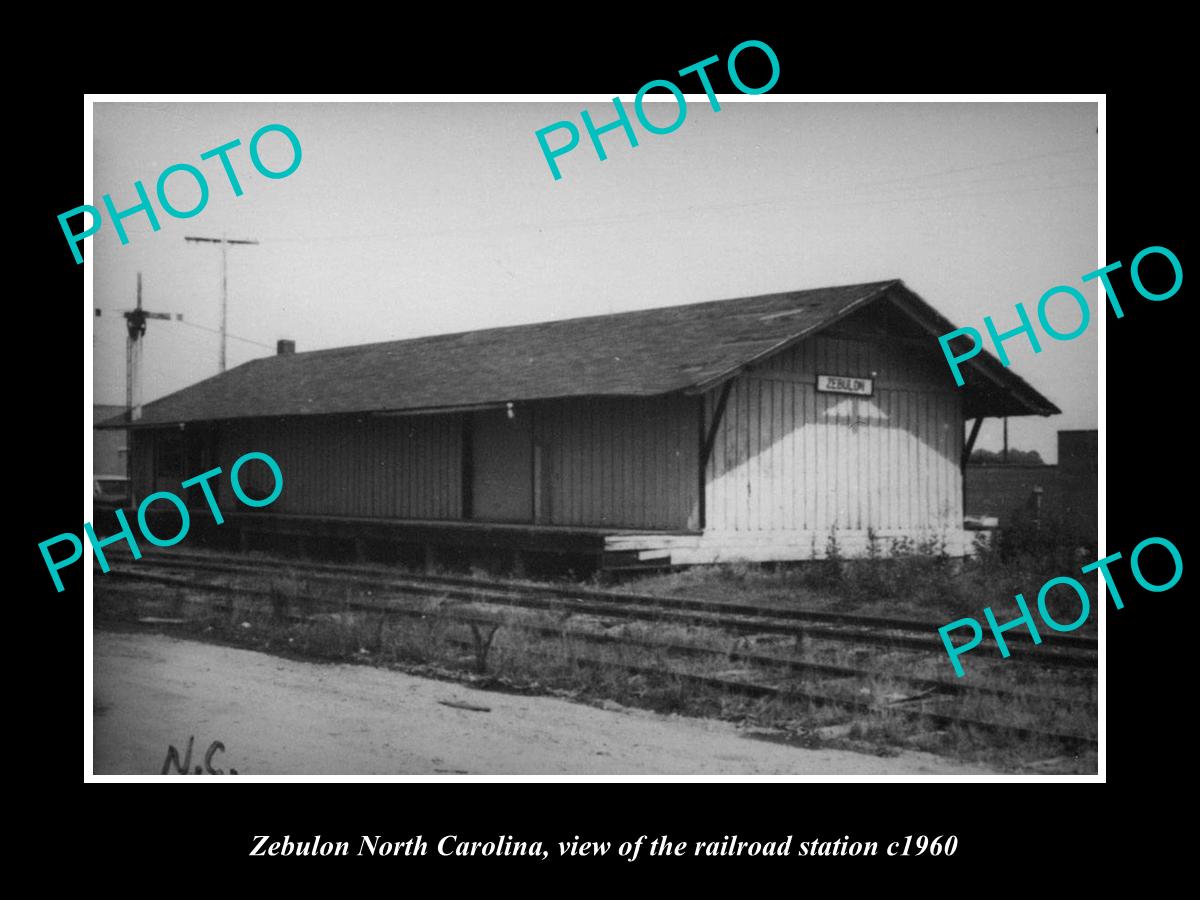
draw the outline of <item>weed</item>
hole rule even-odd
[[[489,629],[483,629],[472,621],[469,625],[474,640],[475,668],[477,673],[484,675],[487,671],[487,658],[494,638],[501,625],[497,623]],[[486,630],[486,637],[483,635]]]
[[[802,640],[730,633],[716,628],[665,621],[626,622],[564,611],[505,610],[438,597],[408,601],[389,612],[361,609],[362,597],[347,587],[247,577],[237,584],[265,590],[259,597],[194,591],[127,590],[97,585],[97,611],[107,622],[163,608],[183,608],[187,634],[326,660],[401,665],[435,676],[472,678],[481,674],[511,687],[691,715],[716,716],[739,723],[783,730],[806,741],[844,740],[855,749],[916,748],[1018,770],[1047,763],[1071,771],[1095,771],[1094,752],[1068,758],[1054,739],[1000,735],[965,727],[937,728],[904,713],[919,708],[1041,731],[1095,735],[1097,695],[1094,673],[1045,670],[1012,661],[980,659],[971,684],[1025,692],[1020,698],[978,694],[922,696],[903,678],[945,678],[944,655],[841,644],[809,635]],[[863,559],[844,560],[836,528],[826,542],[826,559],[805,565],[765,567],[742,563],[678,571],[626,584],[634,591],[816,608],[863,603],[895,615],[898,608],[950,615],[956,605],[977,616],[982,597],[1039,586],[1039,568],[1057,561],[1052,555],[1004,553],[990,543],[960,568],[948,555],[943,534],[893,540],[885,557],[879,536],[870,532]],[[757,649],[774,655],[862,670],[865,675],[833,679],[807,671],[787,673],[775,667],[759,668],[733,653]],[[771,683],[781,690],[768,696],[751,698],[687,676]],[[849,706],[815,702],[809,694],[870,703],[877,712],[849,711]],[[693,649],[685,654],[662,644],[684,645]]]

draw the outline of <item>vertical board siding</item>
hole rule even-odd
[[[553,463],[552,490],[546,504],[547,524],[680,530],[686,528],[698,493],[698,466],[697,410],[693,399],[671,395],[663,398],[629,399],[592,399],[541,404],[536,420],[536,441],[549,450]]]
[[[277,461],[283,475],[285,489],[269,508],[272,512],[317,515],[427,519],[452,519],[461,517],[461,418],[457,416],[419,416],[330,419],[325,417],[238,421],[219,428],[218,459],[225,480],[237,458],[249,451],[265,452]],[[227,489],[220,494],[220,507],[232,510],[241,506]]]
[[[963,441],[960,396],[946,389],[943,369],[919,353],[878,340],[853,340],[818,335],[757,365],[733,381],[703,485],[708,532],[827,532],[831,529],[893,531],[960,528],[962,517],[960,455]],[[253,449],[270,454],[280,465],[286,486],[270,512],[441,520],[462,518],[462,415],[429,415],[404,417],[304,417],[226,422],[216,429],[221,508],[241,509],[227,485],[232,463]],[[697,399],[678,395],[639,399],[576,399],[536,404],[532,439],[540,449],[543,522],[556,525],[679,530],[696,526],[701,414],[706,428],[713,421],[720,388]],[[871,398],[815,392],[816,374],[873,375],[875,391]],[[143,497],[152,487],[154,432],[131,435],[134,484]]]
[[[708,531],[754,532],[856,530],[913,530],[961,528],[961,399],[947,390],[925,358],[880,342],[817,336],[767,360],[735,379],[705,482]],[[874,396],[866,397],[815,392],[816,374],[842,374],[869,377],[874,373]],[[706,416],[711,421],[719,389],[706,396]]]

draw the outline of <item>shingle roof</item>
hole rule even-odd
[[[761,357],[777,351],[881,297],[902,295],[943,324],[950,324],[897,280],[892,280],[596,316],[267,357],[249,362],[146,405],[138,425],[269,416],[335,414],[438,408],[585,396],[647,396],[707,389]],[[992,358],[993,376],[1027,396],[1017,414],[1058,412],[1056,407]],[[975,358],[989,365],[984,353]]]
[[[107,404],[93,404],[93,428],[120,427],[125,427],[126,408],[124,406]]]

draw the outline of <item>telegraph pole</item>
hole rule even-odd
[[[143,339],[145,335],[147,320],[152,319],[183,321],[183,315],[148,311],[142,307],[142,284],[141,273],[137,272],[136,305],[134,309],[122,311],[127,329],[126,352],[126,392],[125,397],[126,423],[131,424],[142,417],[142,402],[141,367]],[[126,475],[131,478],[131,456],[127,451],[126,458]],[[100,308],[95,308],[95,316],[100,317],[104,311]]]
[[[185,241],[201,243],[215,243],[221,246],[222,269],[221,284],[221,309],[219,371],[224,373],[226,366],[227,309],[228,304],[227,285],[227,250],[230,245],[257,245],[260,241],[254,240],[227,239],[223,236],[219,238],[192,236],[185,236]]]
[[[131,422],[141,418],[141,376],[142,339],[146,332],[146,322],[151,319],[183,321],[183,314],[151,312],[144,309],[142,303],[142,284],[141,273],[137,272],[136,305],[134,309],[121,311],[127,326],[126,359],[126,419]],[[100,317],[104,311],[100,308],[95,308],[95,316]]]
[[[137,272],[136,309],[124,312],[127,327],[126,356],[126,405],[127,421],[132,422],[135,403],[135,382],[140,374],[141,338],[145,336],[147,315],[142,305],[142,284],[141,273]]]
[[[141,372],[142,349],[147,319],[177,320],[182,321],[182,314],[147,312],[142,305],[142,282],[141,273],[137,272],[136,307],[123,313],[127,327],[127,353],[126,404],[128,421],[132,422],[141,418],[142,395]]]

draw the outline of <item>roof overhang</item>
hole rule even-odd
[[[963,398],[963,418],[1036,415],[1047,416],[1062,413],[1057,406],[983,348],[980,353],[963,364],[964,385],[958,388]],[[882,286],[877,292],[849,303],[821,323],[796,334],[737,366],[686,389],[685,393],[694,394],[707,392],[758,363],[828,329],[849,315],[877,302],[889,300],[930,335],[934,345],[940,336],[956,330],[956,326],[898,280]],[[953,376],[947,366],[946,379],[953,386]]]
[[[1054,415],[1060,409],[985,350],[961,364],[966,384],[958,388],[936,340],[956,327],[898,279],[789,292],[366,345],[254,360],[149,403],[136,420],[128,411],[95,424],[96,429],[179,429],[198,424],[279,418],[447,415],[545,402],[702,395],[743,372],[875,304],[886,303],[885,312],[867,339],[884,344],[901,340],[935,361],[945,380],[944,388],[962,397],[964,417]],[[548,344],[554,348],[542,362],[538,355]]]

